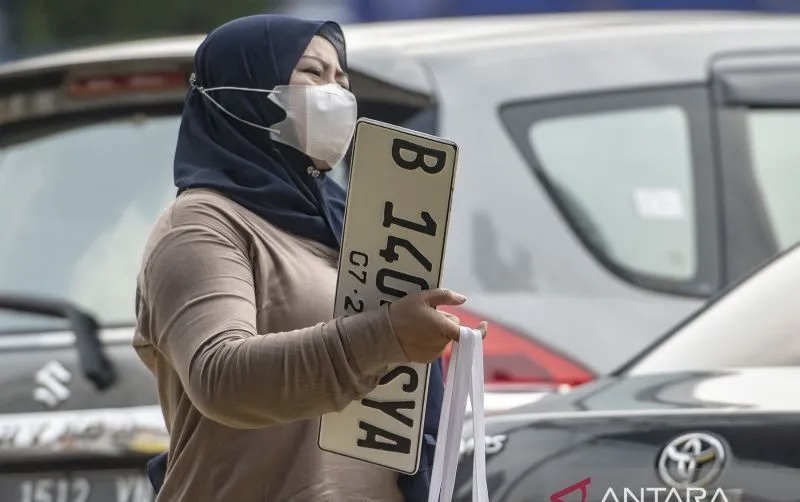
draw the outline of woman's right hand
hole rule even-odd
[[[459,339],[459,327],[458,320],[451,316],[435,309],[441,305],[454,306],[463,304],[466,300],[464,296],[446,289],[439,288],[411,293],[391,304],[389,308],[390,319],[395,334],[404,352],[410,361],[420,363],[429,363],[439,357],[449,342]],[[482,322],[481,330],[485,332],[485,328]]]

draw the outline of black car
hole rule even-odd
[[[493,502],[727,502],[783,502],[800,500],[800,251],[797,245],[727,291],[614,374],[579,387],[568,393],[549,395],[538,402],[489,417],[486,430],[487,467],[490,496]],[[465,435],[457,480],[456,501],[471,501],[472,445],[470,435]]]

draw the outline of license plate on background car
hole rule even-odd
[[[147,475],[137,471],[114,471],[99,470],[95,471],[62,472],[0,475],[0,502],[154,502],[155,496]]]

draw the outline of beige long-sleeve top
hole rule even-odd
[[[206,189],[194,189],[181,194],[157,221],[147,245],[137,288],[138,327],[132,345],[156,377],[160,402],[171,439],[166,480],[157,500],[163,502],[402,501],[395,472],[321,451],[317,445],[319,415],[337,410],[372,390],[389,365],[408,361],[391,328],[387,309],[332,320],[337,262],[336,253],[314,242],[285,233],[229,199]]]

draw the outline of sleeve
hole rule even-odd
[[[212,227],[194,224],[171,228],[153,251],[146,264],[144,286],[148,304],[151,339],[156,348],[176,371],[189,398],[205,416],[231,427],[256,428],[341,410],[352,401],[370,392],[390,365],[408,361],[391,327],[387,307],[288,332],[257,333],[254,282],[248,254],[227,237]]]

